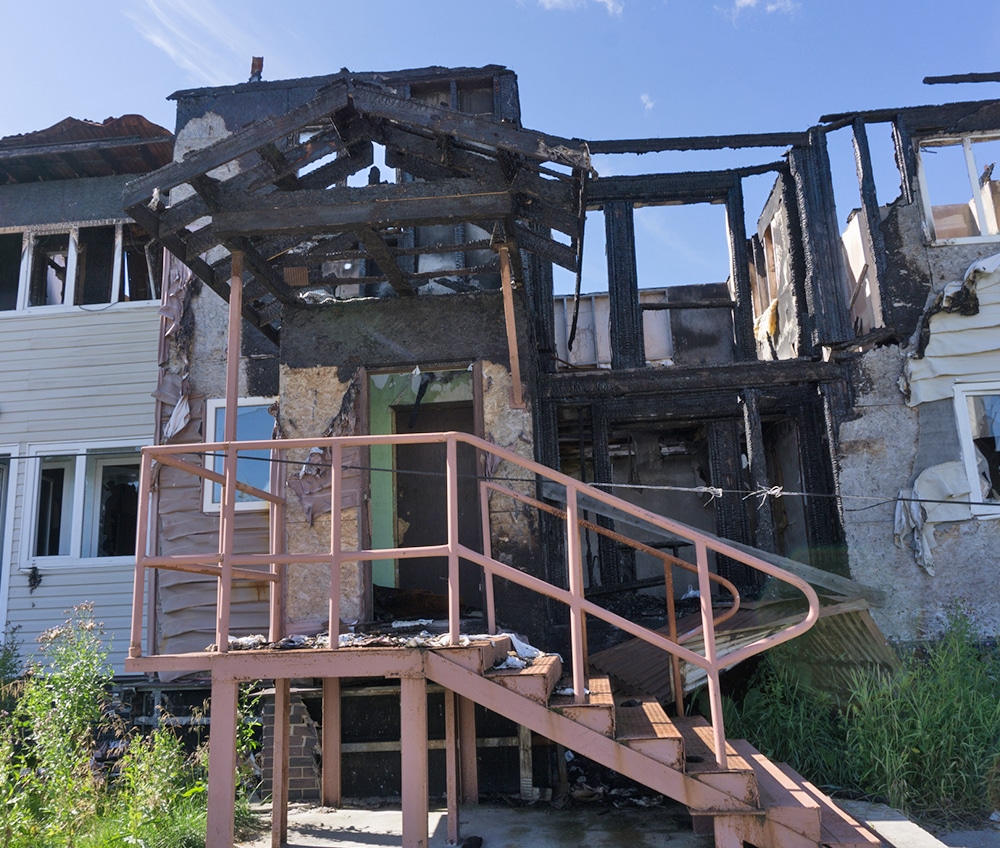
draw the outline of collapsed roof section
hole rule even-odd
[[[499,247],[507,247],[516,280],[522,278],[516,263],[522,249],[578,273],[582,249],[586,185],[591,169],[587,144],[521,128],[518,121],[500,121],[495,114],[476,114],[407,97],[383,78],[344,72],[319,88],[311,99],[290,111],[261,120],[129,184],[123,202],[128,212],[221,296],[228,298],[231,251],[241,251],[254,280],[245,284],[244,317],[277,342],[282,304],[322,304],[353,297],[407,297],[500,287]],[[385,164],[399,173],[398,182],[383,182],[375,161],[374,146],[384,147]],[[348,185],[348,178],[368,168],[367,185]]]
[[[141,174],[170,163],[173,153],[173,136],[169,131],[139,115],[132,114],[97,122],[69,117],[46,129],[0,139],[0,185],[81,178],[101,177],[119,174]]]

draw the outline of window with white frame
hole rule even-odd
[[[275,398],[238,398],[237,408],[236,441],[258,441],[271,439],[274,427],[274,419],[268,409],[275,403]],[[237,480],[262,491],[270,491],[271,465],[271,450],[240,450],[237,464]],[[206,442],[224,442],[226,411],[224,399],[208,399],[206,407]],[[221,504],[221,485],[207,480],[204,488],[203,505],[204,511],[219,511]],[[267,509],[268,503],[260,499],[238,490],[236,494],[236,510]],[[224,456],[216,454],[205,458],[207,467],[221,475],[224,471]]]
[[[984,135],[921,140],[919,148],[918,173],[928,229],[935,242],[992,240],[1000,238],[1000,170],[994,175],[994,167],[1000,160],[1000,137]]]
[[[955,384],[955,405],[963,456],[970,484],[973,513],[984,517],[992,516],[1000,517],[1000,383]]]
[[[74,446],[61,445],[34,449],[32,453],[36,468],[29,485],[33,486],[33,533],[30,544],[30,558],[35,565],[43,561],[47,564],[124,560],[134,558],[139,484],[139,449],[135,446]]]
[[[131,302],[148,302],[157,298],[151,263],[157,260],[148,247],[151,239],[139,228],[129,222],[109,225],[54,228],[0,234],[0,312],[48,307],[83,307]]]

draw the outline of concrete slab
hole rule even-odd
[[[691,831],[689,821],[678,821],[678,808],[611,808],[604,805],[557,810],[547,805],[516,807],[480,805],[464,807],[460,812],[460,845],[465,838],[475,835],[483,838],[483,848],[522,848],[529,845],[543,845],[549,848],[585,845],[589,848],[675,848],[713,848],[713,836],[696,836]],[[397,809],[324,808],[293,804],[289,809],[289,827],[288,848],[377,848],[401,845],[401,812]],[[433,810],[429,820],[429,848],[444,848],[447,844],[447,823],[445,810]],[[236,848],[270,848],[270,832],[251,841],[238,843]]]
[[[892,848],[1000,848],[1000,829],[994,826],[979,830],[951,831],[933,835],[898,811],[883,804],[837,799],[836,803],[856,819],[864,823]]]

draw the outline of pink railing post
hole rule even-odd
[[[725,731],[722,710],[720,682],[720,670],[718,666],[715,639],[714,612],[713,614],[707,547],[704,538],[695,539],[698,573],[699,591],[705,655],[708,666],[706,670],[707,676],[715,752],[718,765],[723,769],[727,767]]]
[[[142,625],[145,585],[146,581],[144,561],[148,548],[148,532],[150,519],[151,497],[152,460],[149,454],[144,452],[141,459],[136,536],[134,585],[129,653],[130,658],[142,657]]]
[[[450,433],[447,438],[446,447],[447,521],[448,569],[448,602],[449,638],[452,645],[458,645],[460,633],[459,532],[458,476],[457,443],[455,433]]]
[[[481,529],[483,553],[485,557],[492,558],[492,543],[490,523],[489,489],[485,480],[479,483]],[[493,574],[489,570],[483,569],[484,589],[484,601],[487,624],[487,633],[496,635],[496,616],[494,594]]]
[[[331,446],[331,517],[330,540],[330,588],[328,620],[330,648],[335,650],[339,645],[341,589],[342,535],[342,487],[343,483],[342,464],[342,444],[336,440]]]
[[[270,565],[270,572],[277,578],[270,584],[269,603],[269,642],[276,642],[286,635],[283,631],[283,614],[284,578],[286,567],[273,560]],[[285,531],[285,504],[269,502],[269,548],[272,555],[282,554],[286,552]],[[284,492],[285,468],[284,460],[287,452],[280,450],[272,450],[271,457],[280,461],[272,462],[270,473],[270,484],[272,493]]]
[[[586,671],[587,655],[585,614],[580,606],[584,596],[583,570],[577,495],[576,488],[566,485],[566,498],[567,558],[569,589],[572,599],[570,607],[570,628],[572,656],[571,660],[574,697],[575,702],[581,703],[586,700]]]

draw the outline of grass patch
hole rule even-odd
[[[855,674],[849,700],[842,706],[832,696],[800,681],[787,653],[779,648],[768,655],[741,702],[727,704],[727,734],[742,735],[770,758],[787,762],[811,781],[826,788],[848,790],[881,801],[931,823],[947,826],[980,823],[1000,804],[1000,651],[980,645],[968,615],[954,610],[943,638],[903,657],[902,669],[894,674],[872,672]]]

